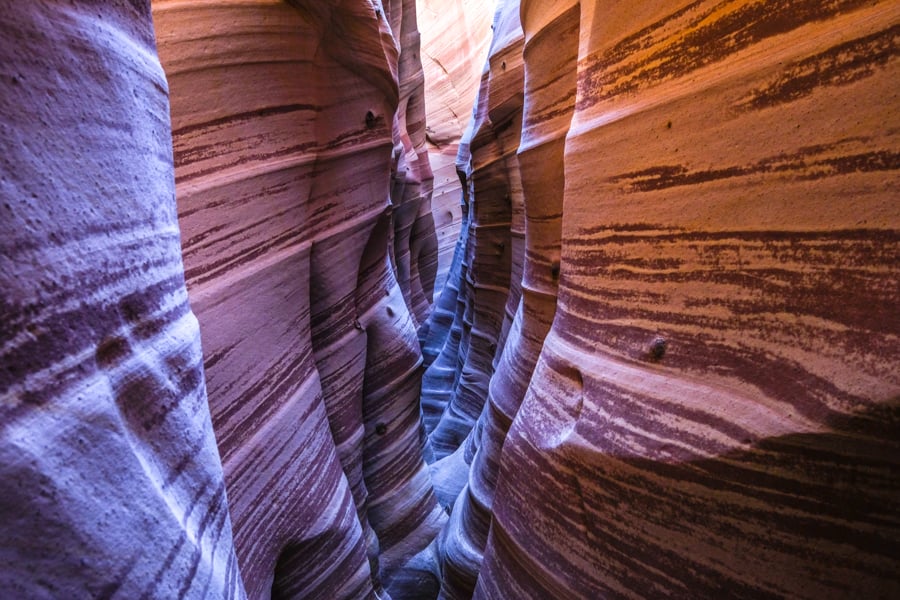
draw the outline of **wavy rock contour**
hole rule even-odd
[[[414,2],[224,0],[115,1],[0,1],[0,129],[5,149],[0,172],[0,476],[1,589],[16,597],[565,598],[900,597],[898,308],[900,304],[900,216],[895,199],[900,163],[896,90],[900,7],[886,0],[602,3],[592,0],[500,0],[484,72],[469,68],[480,40],[444,62],[454,31],[488,24],[467,0],[453,0],[443,14],[422,0],[436,44],[421,44]],[[434,204],[430,142],[442,195],[460,193],[461,211]],[[427,112],[422,64],[434,73],[438,104]],[[462,88],[479,88],[465,132]],[[446,233],[462,223],[451,261]],[[446,177],[451,149],[458,143],[454,177]]]
[[[0,108],[4,153],[0,167],[2,198],[0,237],[0,501],[0,588],[5,596],[18,598],[169,597],[245,598],[234,550],[225,485],[208,409],[198,326],[185,289],[175,204],[167,82],[156,55],[149,5],[141,2],[40,2],[0,2]]]
[[[522,3],[527,85],[522,166],[540,148],[541,124],[574,109],[563,154],[545,158],[564,179],[557,311],[521,405],[503,446],[489,535],[474,598],[696,597],[836,597],[896,595],[900,533],[893,518],[900,489],[897,466],[897,380],[898,215],[889,191],[898,179],[895,82],[897,9],[889,2],[793,3],[705,2],[641,4]],[[527,89],[560,56],[537,50],[543,37],[564,40],[577,59],[557,66],[561,80],[577,81],[575,95],[555,95],[549,80],[540,88]],[[535,205],[525,184],[526,211]]]
[[[396,599],[417,592],[417,586],[436,585],[426,550],[445,518],[434,500],[420,445],[418,403],[421,355],[416,331],[428,312],[436,265],[436,248],[430,211],[431,171],[425,154],[421,72],[415,16],[411,2],[393,4],[387,11],[368,2],[159,2],[153,3],[161,56],[171,83],[178,196],[189,290],[203,330],[210,402],[231,496],[237,550],[249,594],[257,598],[273,587],[280,596],[364,597],[388,588]],[[411,568],[419,577],[402,572],[411,560]]]

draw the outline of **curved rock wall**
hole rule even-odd
[[[421,330],[430,313],[438,264],[438,247],[431,202],[433,187],[433,176],[426,146],[425,82],[420,53],[420,37],[414,0],[391,3],[389,11],[392,29],[400,48],[398,71],[400,86],[400,103],[395,113],[394,134],[394,159],[391,198],[394,209],[394,266],[400,286],[412,314]],[[420,334],[423,338],[427,332],[423,329]]]
[[[891,1],[641,3],[552,0],[500,1],[473,115],[455,158],[462,199],[461,228],[444,290],[430,308],[442,244],[435,236],[427,137],[452,147],[462,119],[427,129],[420,43],[414,2],[223,0],[130,1],[0,1],[0,130],[6,149],[0,165],[0,475],[1,588],[15,597],[595,598],[600,597],[894,597],[900,595],[900,427],[900,322],[899,114],[896,90],[900,9]],[[457,60],[443,81],[466,81],[465,60]]]
[[[517,238],[524,238],[524,250],[514,251],[521,261],[521,291],[511,290],[506,310],[513,309],[511,325],[506,342],[495,354],[496,370],[490,382],[487,404],[468,440],[466,485],[455,499],[450,520],[442,538],[443,562],[442,598],[471,598],[486,542],[503,443],[527,389],[544,340],[554,315],[559,274],[560,236],[564,174],[558,167],[563,162],[565,137],[574,107],[575,75],[579,16],[577,4],[537,2],[519,4],[515,2],[501,5],[497,21],[521,25],[524,45],[515,42],[511,45],[521,51],[524,73],[524,101],[518,159],[524,205],[524,220],[510,229],[514,245]],[[502,60],[491,62],[491,79],[502,76],[511,67]]]
[[[422,40],[421,58],[426,83],[425,94],[428,152],[434,175],[433,211],[439,250],[439,267],[435,292],[440,293],[451,267],[455,246],[461,227],[465,227],[461,202],[462,189],[456,170],[456,158],[461,140],[472,117],[473,103],[480,84],[483,65],[491,38],[491,22],[495,3],[482,0],[417,0],[416,9]]]
[[[0,133],[4,150],[0,165],[0,476],[0,538],[0,587],[4,596],[17,598],[182,597],[245,598],[234,550],[223,473],[211,425],[197,322],[188,304],[179,241],[166,80],[156,55],[149,3],[108,0],[101,2],[0,2]]]
[[[249,595],[260,598],[272,589],[285,597],[363,597],[387,585],[395,598],[418,595],[417,586],[435,586],[426,550],[445,518],[435,502],[420,446],[418,403],[421,356],[416,329],[428,314],[436,264],[436,247],[430,211],[431,173],[424,147],[423,91],[413,2],[377,6],[365,1],[333,3],[263,1],[213,3],[157,1],[153,4],[161,57],[171,84],[177,188],[189,290],[203,330],[210,402],[231,498],[237,551]],[[402,570],[413,559],[413,576]]]
[[[4,158],[3,347],[3,470],[14,491],[4,495],[4,589],[23,597],[138,596],[254,597],[420,597],[437,594],[437,565],[430,545],[446,518],[437,504],[423,457],[418,403],[422,359],[418,337],[426,334],[438,254],[430,206],[432,176],[425,149],[423,86],[414,3],[231,1],[212,3],[159,0],[151,8],[162,65],[157,57],[149,2],[36,3],[4,6]]]
[[[894,197],[898,179],[896,6],[891,2],[789,3],[575,3],[522,2],[525,73],[524,120],[519,155],[527,224],[523,308],[542,306],[520,311],[490,385],[488,408],[480,418],[481,439],[464,493],[458,496],[442,545],[444,597],[468,597],[489,526],[475,598],[717,597],[890,597],[900,590],[900,532],[894,520],[900,492],[897,464],[898,330],[900,219]],[[556,272],[559,301],[532,377],[528,365],[548,326]],[[521,42],[505,37],[509,50]],[[516,418],[504,441],[505,424]]]
[[[460,285],[457,300],[459,306],[452,328],[458,330],[459,342],[455,352],[450,343],[442,351],[454,355],[459,369],[451,387],[443,377],[433,383],[428,372],[423,383],[423,409],[440,411],[440,417],[432,423],[429,412],[425,413],[430,443],[436,460],[447,458],[457,450],[468,435],[484,406],[494,355],[502,341],[504,317],[511,281],[518,281],[521,270],[521,245],[517,235],[514,244],[511,234],[513,220],[521,223],[521,187],[515,155],[520,135],[521,117],[521,61],[516,61],[517,51],[496,43],[488,59],[491,64],[496,63],[485,76],[478,100],[479,119],[474,121],[464,140],[458,160],[467,188],[468,215],[466,241],[461,260]],[[505,32],[508,38],[521,39],[521,33],[509,11],[499,9],[494,24],[495,31]],[[439,476],[437,485],[441,486],[446,476]],[[494,71],[503,75],[488,77]]]

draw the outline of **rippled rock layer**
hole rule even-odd
[[[900,596],[900,320],[899,4],[889,1],[580,2],[573,0],[499,0],[482,77],[465,67],[480,41],[452,56],[453,31],[487,24],[467,0],[425,5],[431,29],[446,22],[433,53],[423,57],[412,0],[37,1],[0,1],[0,140],[0,477],[0,590],[15,598],[594,598],[891,598]],[[455,195],[447,153],[458,143],[454,167],[462,207],[433,209],[428,140],[439,152],[443,195]],[[455,116],[427,128],[422,64],[439,70],[436,112]],[[453,252],[435,233],[435,214],[442,233],[461,227]],[[442,253],[448,282],[431,308]],[[478,87],[471,119],[459,88]]]
[[[423,407],[438,461],[432,466],[439,498],[454,509],[440,539],[443,598],[754,597],[888,597],[900,594],[900,552],[898,455],[900,222],[898,207],[897,5],[887,2],[608,3],[499,2],[491,53],[461,170],[469,184],[469,226],[460,263],[459,305],[444,351],[453,354],[457,367],[439,357],[424,378]],[[510,328],[486,329],[504,314],[478,287],[502,288],[499,259],[480,272],[480,258],[496,252],[503,222],[514,246],[517,178],[524,207],[524,257],[513,248],[506,311],[518,306]],[[488,332],[497,352],[479,357],[476,332]],[[516,147],[517,172],[499,167],[509,146]],[[489,214],[498,230],[490,239],[479,231]],[[493,370],[486,396],[472,383]],[[496,189],[508,190],[505,205],[497,203]]]
[[[416,597],[436,585],[436,563],[427,549],[446,517],[435,502],[421,449],[418,401],[422,361],[417,332],[428,315],[435,277],[437,251],[430,208],[432,177],[425,149],[423,86],[414,5],[410,0],[383,8],[368,2],[158,2],[153,3],[160,55],[171,87],[176,184],[188,288],[201,325],[211,409],[229,491],[237,552],[249,596],[261,597],[271,590],[289,597],[367,597],[387,587],[395,598]]]
[[[216,3],[161,1],[3,4],[3,182],[2,423],[3,589],[19,597],[167,597],[417,598],[437,594],[438,568],[431,544],[447,517],[436,502],[423,454],[418,403],[422,360],[419,336],[425,336],[437,266],[437,246],[430,206],[432,176],[426,151],[422,71],[414,3],[230,1]]]
[[[138,2],[0,2],[0,107],[3,156],[0,160],[0,461],[0,590],[9,598],[122,598],[245,597],[234,549],[223,475],[208,409],[199,331],[185,288],[175,198],[166,78],[156,56],[149,4]]]

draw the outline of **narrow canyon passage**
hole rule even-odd
[[[613,3],[588,0],[72,0],[0,1],[0,215],[0,598],[596,599],[601,598],[900,598],[900,204],[897,197],[900,168],[900,6],[890,0],[766,2],[756,0]]]

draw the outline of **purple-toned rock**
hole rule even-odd
[[[14,598],[380,598],[891,598],[900,596],[900,417],[900,322],[900,214],[895,199],[900,169],[897,31],[900,15],[895,2],[626,2],[503,0],[497,6],[485,72],[470,69],[481,38],[453,45],[455,32],[489,25],[470,0],[419,1],[435,41],[421,45],[414,1],[153,1],[113,1],[0,1],[0,398],[0,590]],[[433,294],[449,261],[448,232],[463,223],[443,291]],[[422,63],[433,78],[431,122],[427,127]],[[478,94],[466,133],[462,92],[477,86]]]
[[[524,94],[526,99],[518,157],[524,205],[524,218],[512,222],[512,239],[524,238],[524,250],[514,253],[522,263],[518,276],[522,286],[511,287],[506,310],[515,301],[515,315],[504,343],[495,356],[496,369],[490,383],[487,404],[466,443],[464,489],[457,495],[449,523],[442,535],[442,598],[470,598],[473,592],[491,521],[491,508],[501,460],[501,450],[509,428],[527,391],[532,374],[554,314],[559,270],[560,229],[564,183],[563,170],[558,167],[563,161],[565,137],[574,107],[575,76],[574,64],[578,35],[578,13],[574,6],[560,15],[537,2],[523,5],[520,13],[517,3],[500,6],[499,10],[521,15],[524,32]],[[491,71],[492,80],[510,70],[510,63],[500,58],[500,69]],[[490,63],[494,68],[498,60],[492,59]],[[556,60],[545,60],[550,53]],[[513,266],[512,278],[518,277]]]
[[[449,456],[462,445],[483,410],[495,355],[504,343],[504,331],[511,321],[512,310],[504,310],[510,303],[510,281],[516,281],[513,295],[517,294],[521,271],[521,240],[511,235],[512,222],[521,220],[521,186],[516,158],[521,126],[521,57],[516,63],[516,51],[501,44],[492,45],[489,68],[485,73],[477,104],[478,115],[463,138],[458,159],[458,168],[466,184],[468,211],[466,242],[461,261],[455,320],[451,328],[450,341],[430,368],[423,382],[423,403],[431,448],[437,461]],[[516,10],[498,11],[493,28],[508,37],[522,39]],[[460,481],[464,474],[453,475],[437,472],[437,482],[449,478]],[[454,362],[457,368],[450,379],[445,366]],[[441,502],[449,505],[453,499],[444,497]]]
[[[199,331],[185,289],[175,205],[167,82],[156,55],[149,2],[20,2],[0,1],[0,138],[4,144],[0,168],[0,504],[0,590],[9,598],[186,597],[241,598],[245,596],[234,552],[226,491],[207,404]]]
[[[161,54],[171,84],[178,201],[189,289],[203,332],[210,401],[234,514],[236,547],[249,594],[259,596],[274,586],[279,595],[342,598],[380,594],[386,586],[395,599],[417,596],[416,578],[405,575],[407,562],[420,574],[425,552],[445,519],[432,493],[422,450],[418,404],[422,360],[416,329],[427,318],[436,265],[433,222],[430,215],[431,173],[424,149],[421,67],[413,2],[396,3],[386,11],[365,1],[217,3],[160,1],[153,3]],[[429,573],[421,585],[436,590],[436,578]]]

